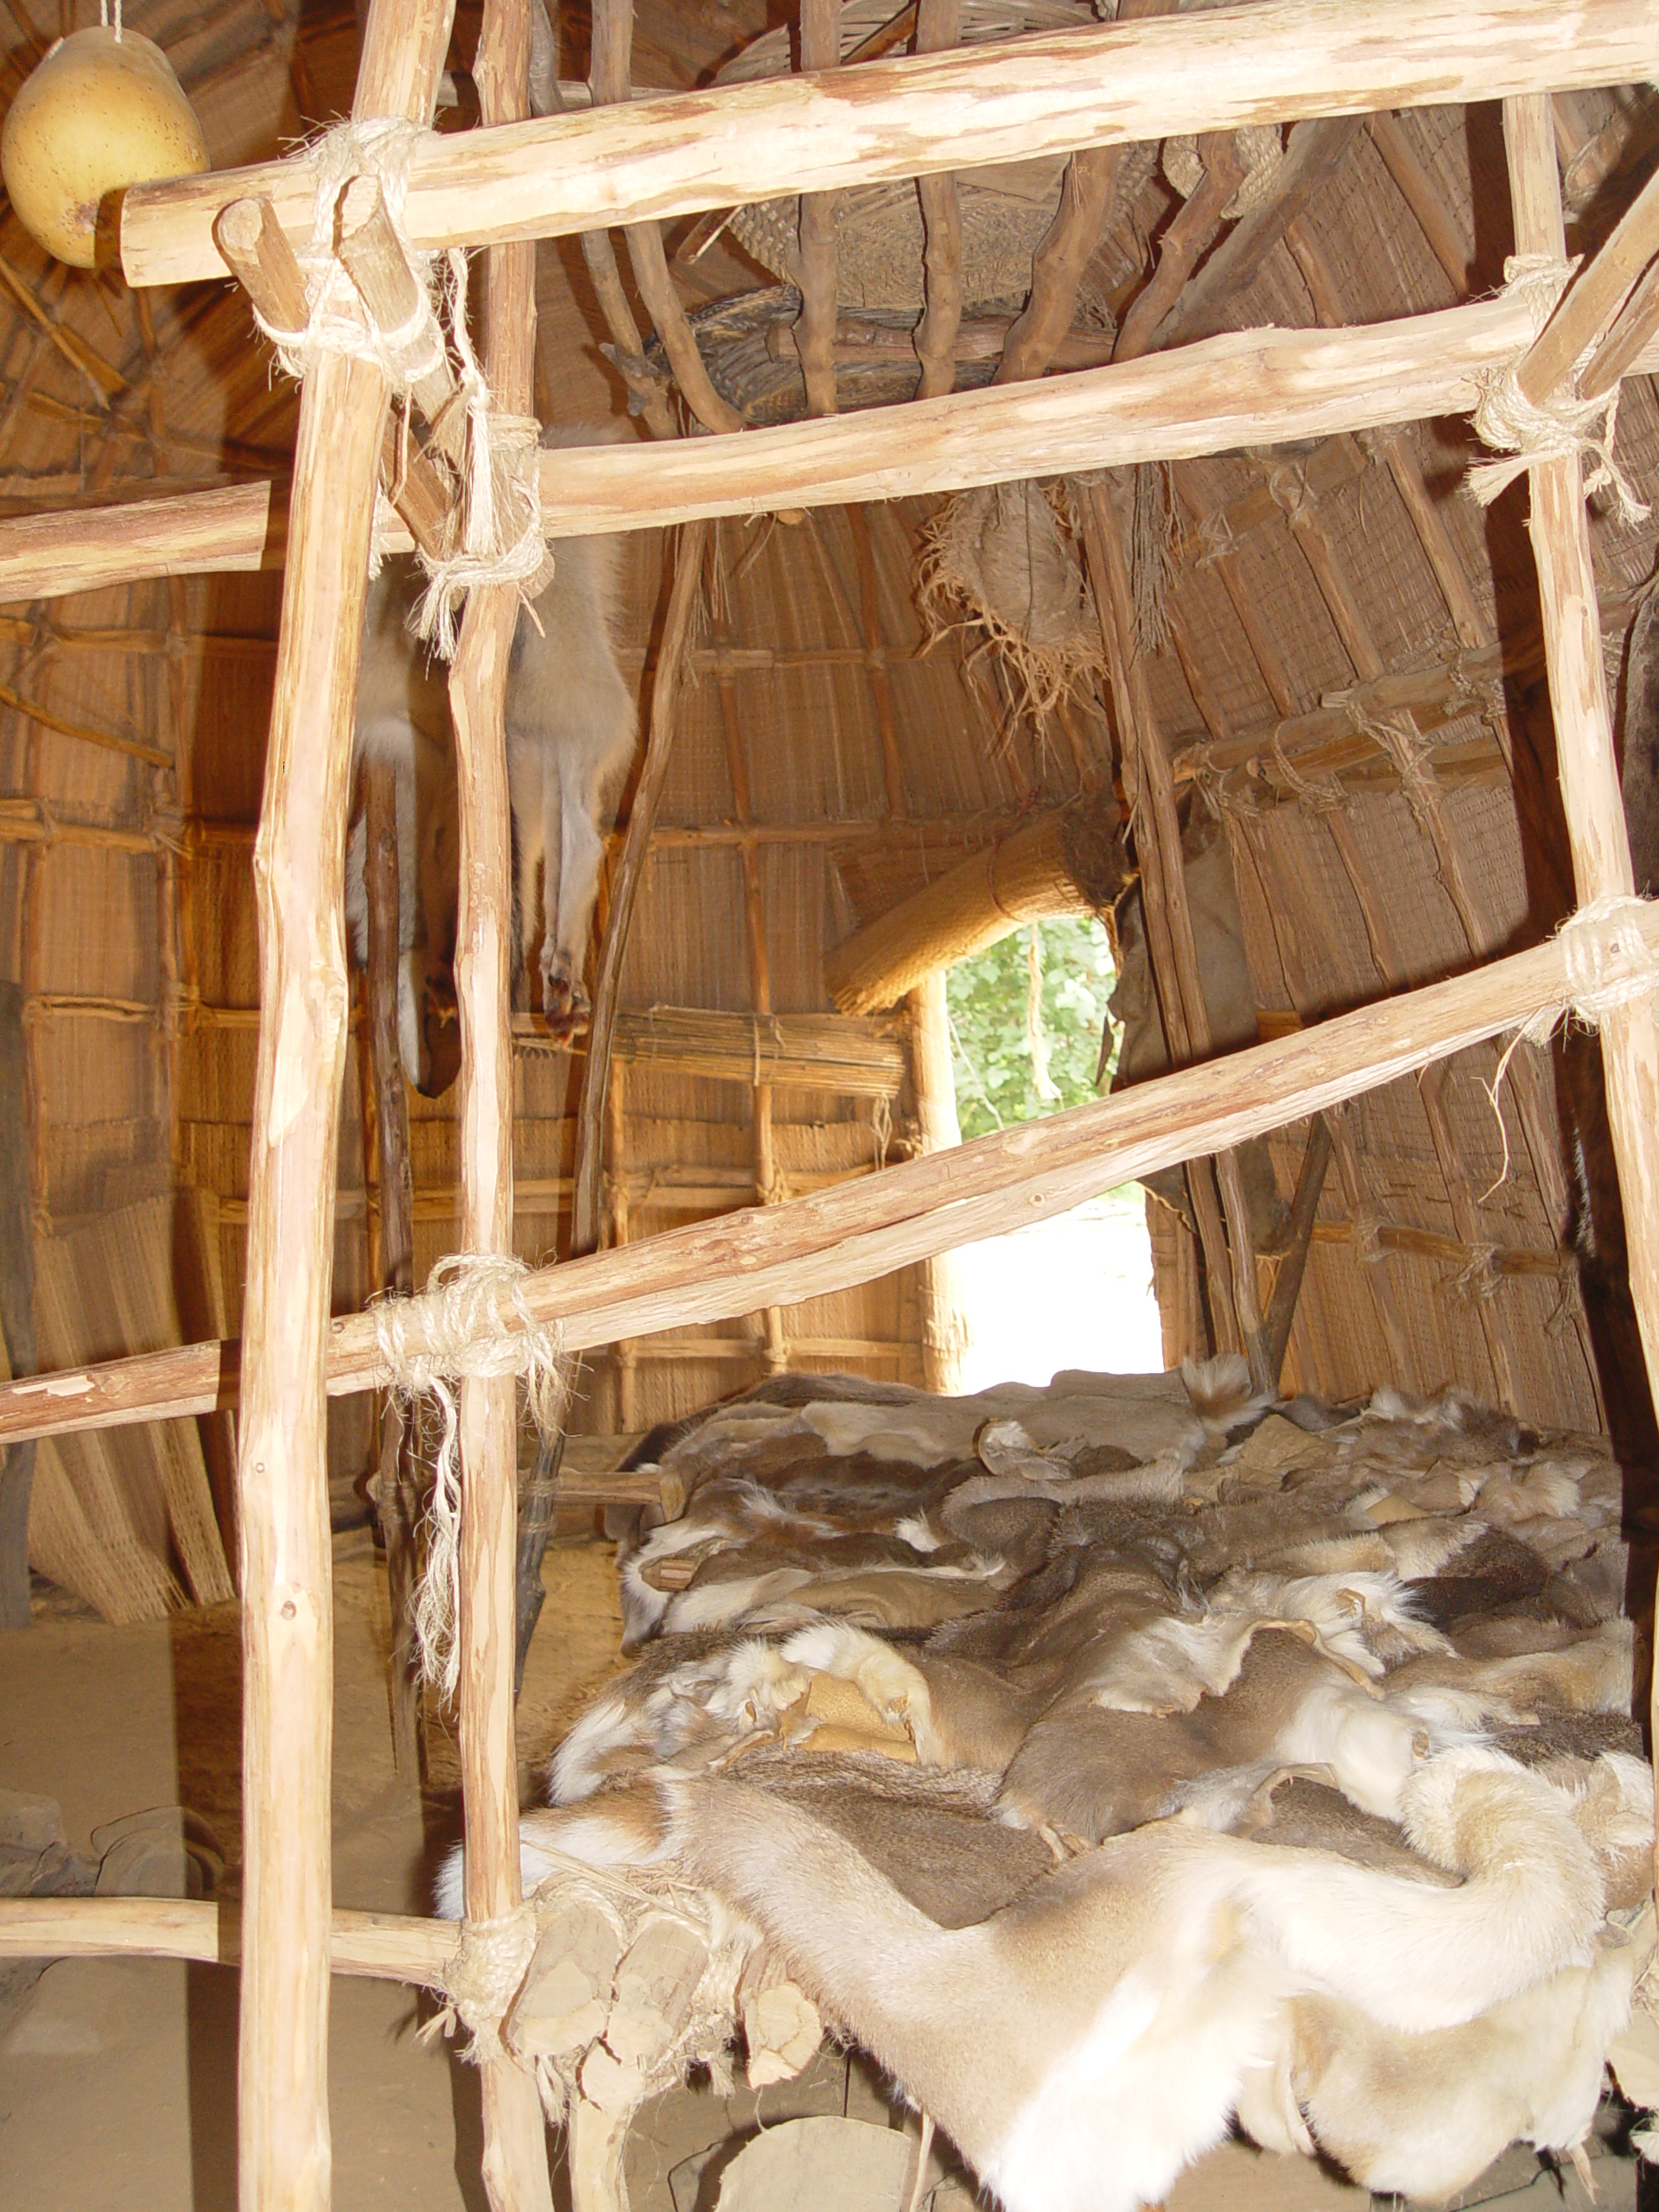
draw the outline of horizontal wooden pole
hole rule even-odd
[[[258,482],[103,507],[75,509],[0,520],[0,602],[54,597],[161,576],[258,569],[270,555],[280,556],[280,544],[268,547],[271,515],[271,485]]]
[[[202,1902],[135,1897],[77,1899],[0,1899],[0,1956],[38,1959],[113,1955],[142,1956],[235,1965],[240,1958],[240,1901]],[[454,1922],[337,1908],[332,1915],[330,1958],[334,1973],[438,1987],[458,1945],[459,1926]]]
[[[1501,297],[1408,319],[1347,329],[1251,330],[1101,368],[753,430],[734,440],[696,439],[558,451],[543,455],[540,486],[544,530],[552,537],[652,527],[698,518],[879,500],[1038,476],[1203,455],[1472,410],[1482,378],[1529,344],[1534,327],[1522,304]],[[1659,365],[1650,347],[1637,367]]]
[[[772,1206],[753,1208],[533,1272],[517,1288],[535,1323],[558,1325],[566,1352],[723,1319],[858,1286],[910,1264],[1070,1209],[1113,1185],[1230,1147],[1390,1082],[1522,1024],[1560,999],[1567,978],[1561,947],[1554,941],[1449,979],[1364,1007],[1282,1039],[1180,1071],[1108,1098],[907,1161],[856,1182]],[[208,1343],[0,1385],[0,1437],[24,1437],[207,1412],[232,1402],[238,1346]],[[342,1395],[380,1386],[372,1318],[360,1313],[331,1322],[327,1353],[328,1392]],[[1648,906],[1640,925],[1648,946],[1659,946],[1659,906]],[[511,1306],[497,1305],[497,1325],[505,1333],[519,1325]],[[1618,954],[1609,955],[1610,982],[1626,972]]]
[[[685,440],[561,450],[541,460],[543,524],[550,537],[656,528],[686,520],[876,500],[1154,460],[1179,460],[1471,410],[1482,376],[1520,353],[1534,335],[1525,308],[1500,297],[1393,322],[1347,329],[1245,332],[1095,370],[754,430],[732,441]],[[41,556],[14,570],[16,596],[81,589],[157,575],[242,569],[280,563],[283,509],[264,520],[269,486],[256,485],[109,509],[0,523],[0,560],[9,531],[42,531],[60,567],[49,574]],[[116,536],[83,557],[82,537],[105,520]],[[1659,346],[1649,345],[1630,366],[1637,374],[1659,368]],[[837,825],[822,824],[817,833],[833,841]]]
[[[1265,0],[1265,3],[1142,20],[934,53],[657,98],[423,141],[410,162],[404,216],[412,245],[426,249],[565,234],[895,178],[1064,155],[1074,149],[1316,116],[1491,100],[1510,94],[1600,86],[1644,79],[1659,41],[1653,0],[1478,0],[1449,10],[1439,0],[1373,0],[1358,21],[1347,0]],[[266,197],[296,244],[313,225],[313,163],[302,156],[130,190],[120,217],[123,272],[136,286],[222,277],[228,272],[212,233],[219,211],[239,197]]]

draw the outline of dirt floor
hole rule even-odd
[[[97,2205],[106,2212],[234,2212],[237,1977],[226,1969],[146,1961],[63,1961],[50,1967],[0,2035],[0,2206]],[[47,1591],[32,1629],[0,1636],[0,1787],[56,1798],[70,1847],[88,1852],[101,1825],[147,1808],[183,1802],[207,1821],[223,1849],[232,1887],[238,1859],[239,1685],[237,1613],[229,1606],[138,1628],[111,1629]],[[334,1985],[331,2071],[335,2203],[342,2212],[482,2212],[476,2078],[444,2045],[416,2039],[426,2006],[394,1986],[338,1979]],[[340,1905],[423,1911],[433,1868],[459,1831],[452,1745],[433,1727],[428,1789],[417,1791],[393,1770],[385,1703],[386,1612],[384,1570],[364,1529],[336,1538],[335,1897]],[[743,2137],[790,2116],[836,2113],[902,2126],[868,2069],[826,2050],[798,2082],[723,2101],[707,2090],[677,2093],[641,2114],[628,2158],[633,2212],[715,2212],[721,2173]],[[550,1545],[543,1570],[548,1598],[529,1662],[521,1709],[524,1786],[581,1704],[619,1666],[620,1623],[609,1547],[574,1538]],[[1367,2212],[1370,2199],[1306,2164],[1228,2145],[1182,2179],[1168,2212]],[[1579,2209],[1588,2202],[1575,2177],[1543,2174],[1529,2154],[1512,2152],[1460,2202]],[[1630,2162],[1598,2158],[1602,2212],[1626,2212],[1637,2203]],[[963,2177],[935,2159],[931,2212],[965,2212],[972,2196]]]

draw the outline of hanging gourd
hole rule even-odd
[[[203,171],[211,165],[200,125],[164,53],[152,41],[122,27],[118,9],[116,24],[89,27],[56,41],[33,72],[12,104],[0,134],[0,173],[16,213],[32,237],[55,257],[77,267],[93,267],[99,204],[108,194],[136,185]]]

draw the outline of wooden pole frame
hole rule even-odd
[[[530,1274],[520,1287],[532,1323],[558,1323],[569,1352],[753,1311],[758,1303],[793,1301],[858,1285],[898,1268],[1070,1208],[1115,1185],[1264,1134],[1519,1027],[1560,1001],[1568,982],[1564,950],[1554,941],[1118,1094],[766,1208],[741,1211]],[[237,1346],[214,1343],[179,1348],[0,1386],[0,1438],[48,1434],[219,1410],[234,1402]],[[377,1388],[382,1382],[372,1318],[351,1314],[330,1324],[326,1383],[331,1395]],[[1642,941],[1659,947],[1659,903],[1649,903],[1637,917]],[[522,1326],[511,1304],[496,1301],[493,1333]],[[1610,977],[1626,972],[1618,953],[1610,956]]]
[[[1190,133],[1230,131],[1245,124],[1468,101],[1642,79],[1652,66],[1655,29],[1650,0],[1579,0],[1566,22],[1555,0],[1475,0],[1451,13],[1437,0],[1372,0],[1360,37],[1346,0],[1266,0],[1264,3],[1020,38],[1014,52],[995,43],[663,97],[438,138],[417,147],[410,166],[405,223],[415,246],[479,245],[660,219],[784,196]],[[225,276],[212,225],[221,207],[243,195],[269,197],[289,236],[304,237],[311,222],[311,162],[301,156],[133,190],[124,196],[121,222],[123,273],[137,286]]]
[[[264,1003],[255,1105],[241,1463],[247,1698],[240,2186],[249,2212],[326,2212],[329,2190],[325,2066],[331,1968],[432,1977],[452,1939],[332,1914],[327,1851],[331,1655],[322,1398],[382,1380],[365,1318],[327,1319],[339,1100],[346,1023],[340,916],[346,771],[370,510],[387,395],[378,371],[334,358],[320,363],[303,393],[265,800],[256,850]],[[836,89],[802,79],[499,129],[417,156],[410,202],[417,243],[520,238],[772,195],[1255,120],[1504,94],[1518,247],[1559,254],[1562,225],[1546,88],[1637,77],[1651,60],[1650,0],[1581,0],[1568,47],[1550,0],[1486,0],[1448,22],[1437,0],[1384,0],[1360,42],[1338,0],[1268,0],[1268,4],[1022,42],[1018,73],[988,49],[874,65]],[[1060,1116],[906,1164],[868,1182],[706,1224],[531,1275],[522,1291],[535,1321],[563,1320],[570,1350],[837,1289],[1072,1204],[1115,1182],[1304,1117],[1518,1026],[1564,994],[1567,962],[1550,944]],[[1632,884],[1605,692],[1579,462],[1535,464],[1532,520],[1566,807],[1580,899],[1629,897]],[[494,1917],[517,1897],[511,1720],[512,1546],[501,1544],[500,1396],[480,1383],[462,1407],[469,1474],[488,1467],[463,1539],[463,1643],[470,1702],[468,1910]],[[499,860],[503,805],[478,716],[462,809],[478,875],[463,921],[463,1021],[471,1020],[466,1241],[499,1250],[511,1243],[510,1096]],[[957,483],[1249,442],[1220,386],[1249,380],[1276,437],[1298,434],[1270,382],[1278,334],[1192,348],[1160,402],[1196,367],[1211,379],[1211,412],[1128,427],[1141,451],[1100,454],[1105,412],[1124,397],[1121,372],[1069,461],[1059,407],[1009,461],[948,459]],[[1632,1290],[1651,1376],[1659,1377],[1659,1012],[1649,996],[1604,1019],[1610,1111],[1630,1233]],[[0,1395],[0,1436],[207,1411],[223,1402],[225,1347],[210,1344],[8,1386]],[[1376,332],[1322,341],[1378,375],[1348,427],[1470,405],[1476,371],[1515,352],[1519,311],[1503,301],[1416,321],[1387,402]],[[220,1956],[217,1913],[157,1901],[51,1905],[0,1904],[0,1952],[134,1949]],[[128,196],[130,246],[176,226],[180,276],[219,273],[211,218],[261,175],[285,226],[309,191],[305,160]],[[448,0],[427,0],[408,24],[377,0],[370,16],[356,111],[427,117],[450,29]],[[757,505],[820,504],[919,487],[889,455],[850,493],[836,462],[859,449],[859,426],[830,423],[791,430],[789,464],[810,478],[810,499],[755,470],[737,496]],[[486,2079],[486,2167],[494,2204],[535,2205],[521,2098],[511,2114]],[[512,631],[482,593],[467,615],[483,639],[457,702],[486,697]],[[552,522],[575,531],[679,518],[660,499],[621,520],[590,504]],[[741,179],[709,153],[715,131],[748,116]],[[709,459],[691,445],[653,464],[694,472]],[[1659,946],[1659,908],[1637,918],[1648,957]],[[520,31],[505,5],[490,11],[503,46]],[[1433,325],[1465,351],[1430,363]],[[905,437],[922,435],[930,404],[906,412]],[[429,233],[438,206],[460,232]],[[981,98],[968,138],[960,100]],[[1043,391],[995,394],[1029,409]]]
[[[342,923],[345,834],[357,677],[375,480],[390,396],[386,378],[371,364],[332,354],[320,360],[302,396],[264,794],[253,865],[260,925],[261,1007],[251,1163],[245,1313],[248,1332],[238,1458],[243,1597],[245,1881],[238,2088],[239,2189],[244,2212],[327,2212],[331,2161],[327,2104],[333,1684],[332,1590],[323,1364],[330,1302],[338,1135],[347,1014]],[[425,0],[415,10],[372,0],[353,113],[429,117],[451,27],[449,0]]]

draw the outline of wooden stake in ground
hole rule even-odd
[[[460,803],[460,894],[455,969],[462,1046],[460,1146],[462,1177],[461,1249],[471,1255],[512,1253],[512,1067],[510,1001],[512,921],[511,824],[503,719],[509,660],[521,606],[517,587],[508,584],[469,592],[450,685]],[[458,1727],[463,1793],[467,1919],[487,1924],[510,1916],[521,1904],[514,1697],[516,1640],[517,1383],[512,1376],[463,1377],[458,1406],[462,1474],[460,1552]],[[481,2063],[484,2130],[483,2176],[493,2212],[552,2212],[544,2124],[537,2082],[498,2046]],[[531,412],[535,333],[535,248],[521,245],[493,249],[486,267],[486,372],[496,407],[509,416]],[[486,0],[474,73],[486,124],[526,114],[530,32],[524,0]]]
[[[1580,459],[1576,456],[1536,462],[1530,470],[1530,534],[1538,573],[1562,794],[1580,904],[1634,896],[1634,876],[1600,648],[1597,595]],[[1659,1404],[1659,1007],[1650,995],[1603,1015],[1600,1028],[1609,1120],[1625,1218],[1630,1288],[1655,1402]],[[1504,103],[1504,126],[1517,253],[1565,257],[1565,232],[1548,99],[1531,95]],[[1659,1713],[1659,1676],[1656,1675],[1654,1710]]]
[[[240,2014],[239,2190],[250,2212],[326,2212],[330,2193],[327,2061],[332,1717],[332,1597],[323,1359],[329,1317],[339,1116],[346,1020],[342,918],[345,833],[354,702],[374,486],[390,392],[380,371],[359,360],[324,355],[302,390],[264,791],[253,863],[260,930],[261,1008],[250,1174],[240,1465],[244,1665],[244,1972]],[[353,113],[429,118],[450,26],[442,0],[403,8],[372,0]]]

